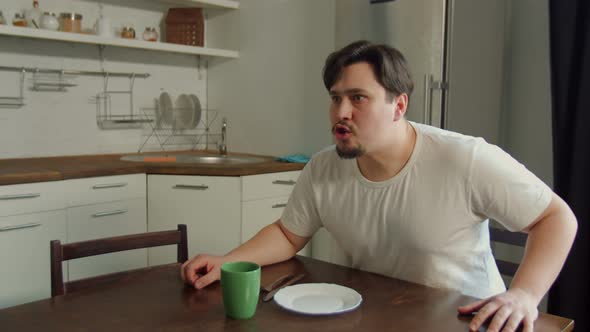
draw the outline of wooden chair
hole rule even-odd
[[[51,261],[51,283],[52,297],[57,296],[121,279],[134,273],[140,272],[154,267],[130,270],[77,280],[64,283],[63,281],[62,262],[73,259],[109,253],[144,248],[176,244],[177,246],[177,263],[184,263],[188,258],[187,232],[186,225],[180,224],[176,230],[144,233],[124,236],[105,238],[62,245],[59,240],[54,240],[50,242]]]
[[[499,228],[493,227],[489,227],[490,235],[490,239],[492,242],[508,244],[521,247],[525,246],[527,238],[527,234],[518,232],[511,232],[507,230]],[[495,256],[494,254],[496,263],[501,274],[508,276],[513,277],[516,272],[518,268],[519,264],[503,260]]]

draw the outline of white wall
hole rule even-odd
[[[501,133],[502,147],[546,183],[551,186],[553,181],[551,106],[549,47],[549,17],[547,0],[511,0],[509,10],[509,23],[506,44],[506,61],[504,69],[505,83]],[[523,255],[523,249],[508,245],[495,244],[494,248],[498,256],[518,263]],[[546,311],[546,297],[540,304],[540,311]]]
[[[507,44],[509,60],[505,67],[506,83],[505,95],[506,99],[503,117],[503,145],[509,152],[549,185],[553,184],[551,109],[550,75],[549,50],[549,33],[548,0],[543,0],[511,0],[510,39]]]
[[[16,109],[0,108],[0,158],[40,156],[70,155],[137,151],[144,138],[140,129],[114,130],[100,130],[96,124],[96,105],[89,102],[90,98],[102,91],[103,81],[100,77],[79,76],[73,81],[78,85],[65,92],[32,92],[32,75],[27,75],[24,97],[26,106]],[[105,69],[110,71],[147,72],[152,76],[146,79],[136,79],[134,86],[134,112],[140,113],[140,107],[153,107],[154,100],[164,89],[175,96],[181,93],[196,93],[205,103],[206,71],[198,72],[194,56],[107,47],[104,52],[106,58]],[[100,70],[98,46],[0,36],[0,57],[2,65],[63,69]],[[115,29],[125,25],[133,25],[140,36],[145,26],[159,26],[167,8],[154,2],[138,1],[126,1],[124,6],[119,6],[115,0],[110,4],[107,0],[104,6],[104,15],[110,18]],[[85,1],[46,0],[40,2],[42,10],[58,12],[72,10],[83,14],[83,28],[90,29],[98,16],[98,1]],[[12,95],[17,93],[18,73],[0,71],[0,89],[3,95]],[[0,7],[6,18],[11,17],[14,11],[28,8],[28,1],[3,0]],[[119,95],[112,100],[114,114],[129,112],[129,100]],[[129,80],[124,78],[111,78],[108,89],[129,89]],[[150,140],[149,145],[156,147]]]
[[[330,143],[327,96],[321,83],[321,70],[325,56],[334,49],[334,0],[243,0],[238,10],[209,10],[206,31],[206,46],[239,50],[239,60],[210,60],[206,70],[204,57],[201,70],[197,69],[197,57],[193,56],[107,47],[105,68],[112,71],[149,72],[152,77],[135,81],[135,112],[141,112],[140,108],[151,107],[163,89],[174,97],[182,93],[195,93],[203,104],[229,119],[228,151],[280,155],[291,153],[311,153]],[[27,78],[25,97],[26,106],[19,109],[0,109],[0,158],[128,152],[137,151],[150,129],[100,130],[96,124],[96,106],[87,100],[102,90],[102,78],[80,76],[74,80],[79,85],[64,92],[35,92],[30,90],[30,74]],[[0,59],[2,65],[90,70],[100,70],[97,46],[0,36]],[[103,0],[105,16],[110,17],[114,27],[133,25],[139,36],[146,25],[161,27],[168,7],[152,1],[137,0],[129,1]],[[83,13],[83,27],[90,29],[98,16],[99,2],[88,0],[42,0],[40,8],[56,12],[73,11]],[[0,96],[16,93],[17,73],[0,71]],[[6,18],[12,18],[14,11],[30,7],[28,1],[3,0],[0,7]],[[117,112],[128,112],[127,100],[119,98],[112,103]],[[112,88],[123,89],[129,85],[126,79],[111,79]],[[159,148],[153,137],[148,143],[147,151]],[[220,123],[212,123],[212,132],[219,133]],[[168,148],[191,148],[190,144]],[[201,125],[194,135],[204,133]]]
[[[229,44],[240,50],[240,58],[234,61],[211,61],[209,69],[210,84],[209,95],[211,107],[227,111],[228,125],[228,150],[235,151],[279,155],[291,153],[312,153],[331,143],[331,139],[328,115],[329,99],[322,83],[321,72],[325,58],[334,48],[334,0],[249,0],[240,2],[240,10],[216,17],[210,18],[209,31],[217,34],[215,39],[230,38]]]

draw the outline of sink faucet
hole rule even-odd
[[[218,145],[220,155],[227,155],[226,134],[227,136],[227,122],[226,118],[223,118],[222,121],[221,135],[221,139]]]

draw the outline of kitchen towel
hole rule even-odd
[[[310,157],[306,155],[302,154],[292,154],[290,155],[283,156],[275,158],[278,161],[284,162],[299,163],[307,163],[310,159]]]

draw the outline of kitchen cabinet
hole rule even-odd
[[[50,272],[50,257],[49,244],[51,240],[57,239],[62,241],[66,240],[65,210],[57,210],[48,212],[34,213],[15,216],[0,217],[0,263],[1,267],[0,278],[0,308],[7,307],[51,297]],[[63,271],[67,271],[66,266]]]
[[[263,174],[242,177],[242,206],[241,243],[245,242],[252,237],[261,229],[279,219],[286,205],[292,190],[301,171],[286,172]],[[298,254],[308,256],[311,254],[311,245],[307,244]]]
[[[240,244],[240,226],[241,220],[240,197],[241,181],[239,177],[193,176],[165,175],[148,175],[148,231],[157,231],[175,229],[178,224],[187,224],[188,249],[190,257],[200,253],[223,255]],[[149,265],[157,265],[176,261],[176,246],[149,248],[148,259]]]
[[[16,305],[49,297],[51,292],[50,283],[50,263],[49,244],[51,240],[58,239],[66,242],[66,229],[65,202],[60,194],[58,181],[42,183],[0,186],[0,295],[0,308]],[[63,271],[67,271],[66,265]]]
[[[187,224],[190,257],[200,253],[223,255],[247,240],[262,228],[279,218],[300,172],[292,171],[239,177],[217,176],[193,176],[136,174],[85,178],[60,181],[0,186],[0,263],[2,267],[0,274],[0,307],[6,307],[50,297],[50,261],[49,242],[56,239],[66,243],[145,232],[175,229],[179,223]],[[64,280],[74,280],[91,276],[176,261],[176,247],[142,249],[83,258],[64,262]],[[309,245],[298,254],[310,255]]]
[[[146,203],[145,197],[136,199],[68,208],[67,215],[68,242],[76,242],[108,237],[142,233],[147,232]],[[110,273],[145,267],[147,266],[147,249],[132,250],[89,257],[68,261],[69,267],[68,279],[73,280]]]
[[[63,189],[67,202],[67,243],[76,242],[108,237],[142,233],[147,231],[147,223],[146,174],[134,174],[130,175],[96,177],[63,181]],[[72,260],[67,262],[69,267],[68,279],[72,280],[143,267],[147,266],[147,248],[95,256]]]

